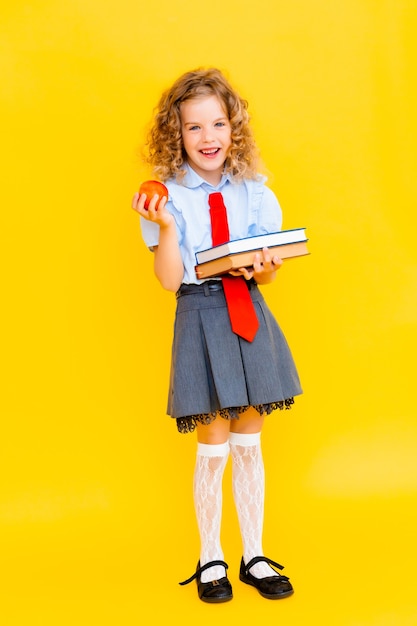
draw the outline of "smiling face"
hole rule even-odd
[[[181,123],[181,129],[184,147],[189,165],[203,178],[212,185],[216,185],[220,182],[224,165],[231,143],[231,126],[226,112],[218,98],[215,95],[196,99],[187,100],[181,103],[180,107]]]

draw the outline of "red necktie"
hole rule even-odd
[[[224,275],[222,279],[223,286],[230,319],[233,332],[234,332],[250,342],[254,340],[259,324],[251,298],[247,283],[243,276],[238,276]],[[219,191],[209,195],[210,214],[212,230],[212,244],[215,246],[229,241],[229,232],[226,208],[224,204],[222,195]]]

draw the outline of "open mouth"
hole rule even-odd
[[[202,150],[200,151],[204,156],[211,157],[212,157],[216,155],[220,150],[220,148],[213,148],[211,149]]]

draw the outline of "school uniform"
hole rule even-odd
[[[282,230],[282,211],[274,194],[265,184],[263,179],[258,181],[246,180],[241,183],[234,182],[225,174],[217,186],[210,185],[187,165],[186,174],[181,185],[172,180],[166,182],[169,194],[166,208],[174,217],[184,268],[183,282],[176,295],[177,299],[167,413],[177,420],[178,431],[185,433],[194,431],[197,421],[208,424],[219,414],[225,419],[237,419],[240,413],[252,405],[262,414],[290,407],[294,397],[302,392],[296,368],[287,341],[253,279],[248,284],[259,322],[259,328],[253,341],[249,342],[234,333],[231,327],[221,279],[199,280],[195,274],[195,252],[212,247],[208,197],[210,193],[221,191],[227,211],[230,239],[238,239]],[[150,249],[159,244],[159,228],[157,224],[141,218],[142,237]]]

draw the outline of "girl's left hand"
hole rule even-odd
[[[237,271],[231,271],[230,274],[235,276],[242,275],[247,280],[254,278],[258,284],[265,284],[271,282],[274,280],[276,272],[281,266],[283,262],[281,258],[276,255],[271,254],[268,248],[264,248],[261,253],[256,253],[254,256],[254,260],[252,268],[241,268]]]

